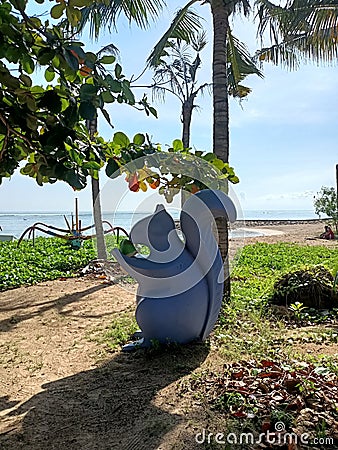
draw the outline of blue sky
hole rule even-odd
[[[230,107],[230,161],[241,181],[234,189],[244,210],[261,209],[312,209],[313,196],[323,185],[335,187],[335,165],[338,161],[337,143],[338,139],[338,111],[337,66],[329,67],[317,66],[313,64],[303,65],[298,71],[292,72],[266,64],[263,69],[264,79],[253,77],[247,78],[246,83],[253,91],[242,105],[232,99]],[[90,188],[75,194],[72,189],[62,182],[42,187],[37,186],[34,180],[18,174],[0,184],[0,211],[43,211],[72,210],[75,195],[80,198],[80,210],[87,211],[91,209],[91,195]],[[159,119],[149,118],[145,114],[124,105],[112,105],[109,109],[115,127],[114,131],[102,119],[99,124],[99,131],[108,140],[115,131],[123,131],[131,137],[138,132],[147,132],[153,140],[164,145],[181,136],[180,106],[177,100],[168,96],[165,104],[158,103],[154,105],[158,111]],[[141,72],[145,61],[154,44],[165,30],[172,18],[172,13],[184,2],[170,1],[171,6],[158,24],[145,31],[138,30],[121,20],[117,34],[103,33],[99,41],[90,45],[94,50],[112,42],[119,47],[121,64],[127,77]],[[191,132],[191,143],[195,148],[208,151],[212,150],[212,106],[211,99],[207,94],[197,100],[201,108],[194,114]],[[255,37],[255,28],[249,21],[238,19],[233,24],[234,34],[247,44],[252,52],[259,47]],[[199,78],[202,83],[211,81],[211,34],[210,41],[202,56],[202,67]],[[143,200],[146,196],[132,193],[123,209],[128,209]],[[197,9],[204,15],[206,27],[211,30],[209,9],[206,5]],[[146,84],[151,80],[151,73],[146,73],[139,83]],[[136,89],[136,95],[142,96],[144,89]],[[107,180],[103,175],[100,185],[105,186]]]

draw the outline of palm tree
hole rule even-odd
[[[200,53],[206,45],[205,33],[203,32],[197,35],[190,45],[185,44],[180,40],[171,40],[168,44],[167,58],[162,58],[154,73],[154,83],[152,86],[154,98],[164,99],[166,93],[170,93],[177,97],[181,104],[182,141],[185,148],[190,147],[190,132],[192,115],[193,111],[197,106],[195,100],[198,94],[210,86],[210,83],[204,83],[198,86],[197,77],[197,71],[201,64]],[[193,58],[190,50],[194,51],[196,54]]]
[[[229,23],[230,17],[237,12],[248,16],[251,10],[248,0],[236,0],[232,1],[218,0],[210,0],[206,1],[198,0],[190,0],[186,5],[177,12],[171,24],[166,32],[155,46],[148,60],[150,66],[156,67],[158,64],[168,40],[181,34],[182,26],[186,34],[186,41],[189,43],[191,39],[191,35],[183,24],[187,17],[191,17],[196,31],[200,25],[196,15],[191,8],[195,3],[208,4],[211,9],[213,25],[213,51],[212,74],[213,109],[213,151],[217,156],[225,162],[229,162],[229,79],[228,75],[229,71],[229,58],[235,54],[234,50],[231,54],[234,41],[231,37],[232,35]],[[216,220],[218,232],[219,246],[222,256],[224,262],[225,260],[224,269],[225,285],[224,292],[226,297],[230,297],[230,287],[228,257],[228,229],[226,220],[222,218]],[[233,73],[239,75],[235,64]]]
[[[195,103],[197,96],[205,90],[211,91],[212,83],[197,84],[197,72],[201,64],[200,52],[207,46],[206,34],[204,31],[196,34],[191,40],[190,45],[184,43],[179,39],[169,41],[164,55],[160,60],[154,72],[153,97],[163,100],[166,94],[170,93],[176,97],[181,102],[182,141],[185,148],[190,147],[190,138],[192,114],[194,109],[198,107]],[[250,88],[240,84],[247,75],[255,74],[261,77],[263,76],[261,72],[254,63],[245,45],[232,35],[230,28],[228,34],[228,46],[227,50],[228,60],[228,94],[241,100],[251,92]],[[182,191],[182,207],[186,198],[184,191]],[[191,54],[192,49],[195,54]]]

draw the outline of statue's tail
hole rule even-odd
[[[208,311],[201,336],[203,340],[209,335],[217,320],[220,311],[223,295],[223,288],[224,284],[223,275],[223,262],[219,251],[217,242],[212,231],[212,225],[215,218],[220,217],[224,217],[230,222],[235,222],[237,214],[235,206],[231,199],[224,193],[218,190],[203,190],[192,196],[186,201],[183,207],[181,215],[181,228],[186,240],[186,247],[196,260],[201,268],[204,275],[207,281],[209,292],[209,300]]]

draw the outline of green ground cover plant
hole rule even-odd
[[[75,275],[78,270],[86,265],[91,260],[95,258],[95,251],[92,242],[88,241],[84,242],[80,250],[72,250],[69,244],[63,239],[38,237],[35,241],[35,246],[32,241],[24,240],[18,247],[16,242],[0,242],[0,291],[21,286],[34,284],[43,281],[56,279],[60,277],[70,277]]]

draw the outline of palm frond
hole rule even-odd
[[[249,1],[247,0],[240,0],[236,2],[234,6],[234,12],[239,13],[237,14],[242,14],[246,17],[250,14],[251,10],[251,6]]]
[[[194,83],[196,79],[196,75],[197,71],[201,64],[201,60],[199,54],[200,53],[198,53],[194,61],[190,64],[188,68],[189,70],[189,74],[193,83]]]
[[[338,0],[289,0],[284,7],[277,7],[267,0],[258,0],[259,7],[258,14],[260,21],[259,33],[262,37],[264,33],[268,28],[270,31],[270,37],[272,44],[271,48],[264,48],[258,52],[258,57],[262,60],[271,61],[275,64],[281,63],[291,69],[297,68],[300,60],[313,60],[317,63],[331,63],[337,60],[338,47]]]
[[[180,74],[177,73],[175,69],[171,64],[167,64],[163,62],[156,70],[154,74],[154,78],[155,86],[159,86],[160,84],[164,84],[169,86],[170,91],[174,93],[179,97],[183,99],[185,98],[185,93],[182,86],[183,86],[180,80]]]
[[[276,65],[280,65],[290,69],[294,70],[298,68],[300,64],[300,55],[296,48],[289,46],[285,43],[280,43],[282,44],[274,45],[268,48],[264,48],[256,52],[255,57],[261,62],[271,62]]]
[[[111,0],[108,2],[98,1],[87,7],[81,8],[82,17],[78,27],[78,31],[82,32],[86,24],[89,24],[90,36],[97,38],[102,27],[107,27],[108,29],[115,28],[117,21],[122,13],[130,23],[133,22],[141,28],[147,28],[152,20],[158,17],[159,14],[166,5],[165,0]]]
[[[212,83],[205,83],[201,85],[195,90],[197,96],[199,93],[203,96],[206,91],[208,95],[211,95],[212,91]]]
[[[173,38],[182,40],[189,44],[196,33],[200,32],[202,28],[201,21],[201,17],[189,8],[199,0],[191,0],[190,2],[178,11],[170,26],[163,36],[160,39],[155,46],[147,60],[149,67],[155,67],[160,64],[163,53],[164,50],[168,41]]]
[[[263,74],[256,65],[247,48],[241,41],[233,35],[229,26],[227,34],[227,50],[228,72],[228,79],[229,93],[234,96],[241,97],[240,92],[244,93],[243,85],[240,90],[240,83],[247,75],[257,75],[263,79]],[[249,94],[250,90],[245,92]]]
[[[101,49],[97,54],[98,57],[101,57],[101,55],[109,53],[110,54],[114,56],[118,56],[120,52],[118,48],[113,44],[111,43],[101,48]]]
[[[205,30],[201,30],[203,31],[197,33],[197,34],[192,36],[191,41],[191,46],[195,52],[199,53],[200,52],[204,49],[208,42],[207,39],[207,34]]]

